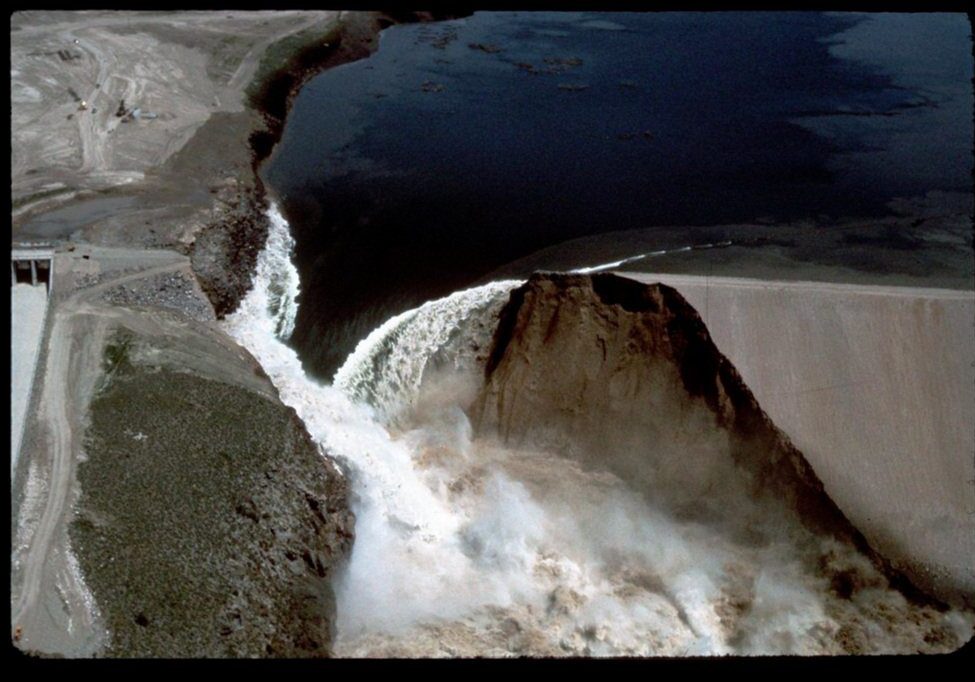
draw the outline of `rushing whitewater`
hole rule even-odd
[[[394,317],[362,341],[327,386],[306,378],[296,353],[284,343],[294,325],[299,277],[289,257],[294,246],[285,221],[272,205],[270,237],[259,260],[253,289],[226,327],[262,364],[286,403],[295,409],[313,438],[340,463],[353,488],[356,536],[350,559],[336,586],[338,619],[335,652],[339,656],[508,655],[671,655],[741,653],[842,653],[844,638],[858,637],[857,647],[866,651],[915,651],[929,635],[947,642],[967,639],[972,632],[969,614],[914,609],[852,548],[810,533],[794,521],[764,517],[745,496],[724,495],[741,507],[727,510],[732,521],[678,516],[615,474],[541,448],[505,448],[495,439],[476,437],[466,411],[480,387],[497,317],[516,281],[497,282],[457,293]],[[837,598],[823,567],[865,580],[852,598]]]

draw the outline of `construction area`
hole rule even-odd
[[[161,169],[208,121],[216,128],[230,127],[242,140],[226,146],[246,150],[246,136],[254,127],[253,114],[246,109],[245,89],[252,80],[268,46],[305,29],[331,26],[338,13],[289,11],[251,12],[131,12],[125,11],[47,12],[25,11],[11,15],[11,189],[15,239],[23,218],[102,191],[172,190],[164,205],[186,203],[186,186],[206,186],[214,169],[199,167],[200,154],[170,174]],[[230,175],[230,163],[220,163],[218,179]]]

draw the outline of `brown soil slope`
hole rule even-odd
[[[756,500],[768,514],[783,513],[782,504],[810,531],[833,536],[865,553],[905,594],[923,601],[924,597],[877,554],[827,495],[819,478],[787,436],[772,423],[729,360],[718,351],[699,315],[676,290],[661,284],[645,285],[612,275],[537,274],[514,292],[502,313],[486,370],[486,385],[475,408],[475,422],[480,433],[496,433],[506,444],[542,446],[610,469],[680,516],[689,518],[740,513],[742,499]]]

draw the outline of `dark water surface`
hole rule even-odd
[[[380,50],[367,60],[338,67],[314,78],[298,96],[278,149],[262,171],[293,227],[302,286],[299,315],[292,341],[311,373],[327,379],[359,340],[393,314],[465,286],[502,265],[568,239],[605,232],[668,225],[706,225],[736,222],[884,215],[892,197],[920,194],[932,189],[967,191],[971,181],[970,52],[967,21],[959,15],[933,37],[950,46],[945,60],[929,59],[927,72],[885,62],[884,30],[856,33],[864,18],[813,13],[623,13],[478,13],[466,19],[436,24],[397,26],[383,32]],[[953,84],[960,95],[919,88],[915,82]],[[895,163],[876,161],[896,147]]]

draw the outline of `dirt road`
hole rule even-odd
[[[113,325],[139,317],[126,309],[99,302],[99,297],[111,287],[168,272],[190,273],[188,259],[176,253],[109,250],[95,251],[110,260],[117,275],[107,277],[96,286],[78,291],[53,305],[46,366],[37,380],[42,383],[38,425],[47,446],[33,450],[25,503],[21,511],[14,550],[13,567],[15,588],[12,597],[12,624],[22,628],[21,645],[34,651],[89,656],[101,646],[103,638],[93,600],[84,585],[66,535],[77,495],[75,469],[82,456],[86,410],[100,376],[106,335]],[[79,269],[92,263],[78,254],[58,253],[55,270],[62,292],[74,283]],[[136,273],[126,271],[142,266]]]

